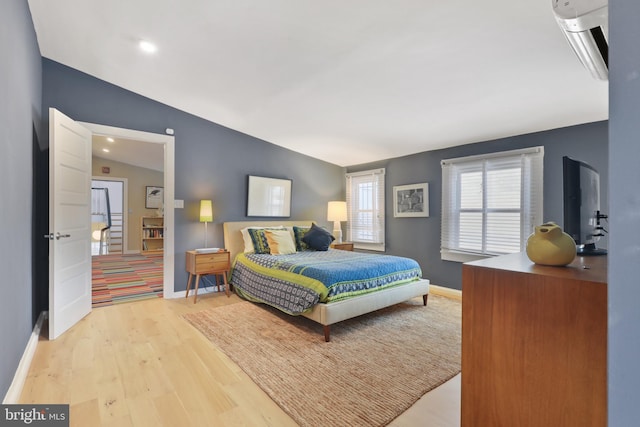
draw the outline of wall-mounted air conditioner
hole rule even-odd
[[[608,80],[608,0],[552,0],[553,10],[557,21],[570,44],[583,64],[591,73],[593,77],[602,80]]]

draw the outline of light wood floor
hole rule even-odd
[[[88,316],[55,341],[40,339],[21,397],[21,403],[69,403],[72,426],[294,426],[295,422],[270,399],[247,375],[179,315],[241,301],[237,296],[214,293],[199,297],[197,305],[190,298],[148,300],[94,309]],[[460,426],[460,381],[459,376],[429,393],[390,425],[398,427],[420,426],[447,427]],[[49,332],[44,327],[43,337]]]

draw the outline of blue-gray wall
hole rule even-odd
[[[491,141],[426,152],[379,162],[348,167],[347,171],[352,172],[379,167],[386,167],[386,247],[387,253],[414,258],[421,264],[424,277],[429,278],[433,284],[461,290],[461,263],[440,260],[441,205],[441,193],[442,183],[440,161],[446,159],[544,145],[544,220],[563,224],[562,187],[562,156],[567,155],[586,162],[598,170],[601,177],[601,209],[607,213],[608,197],[608,136],[607,121],[523,135]],[[430,216],[426,218],[394,218],[392,212],[393,197],[392,192],[393,186],[416,183],[429,182],[429,205]],[[607,238],[599,241],[598,246],[607,247]]]
[[[610,197],[611,231],[609,261],[608,363],[609,405],[608,409],[609,427],[625,427],[639,424],[640,416],[639,394],[640,390],[640,370],[638,362],[640,355],[640,277],[639,273],[640,259],[640,77],[640,2],[636,0],[609,0],[610,68]]]
[[[33,320],[37,313],[32,307],[34,303],[34,294],[32,290],[32,218],[33,214],[32,189],[32,176],[34,157],[38,157],[37,136],[40,131],[41,79],[40,53],[26,0],[2,0],[0,4],[0,84],[0,174],[0,227],[1,231],[0,246],[0,338],[2,345],[0,352],[0,397],[4,396],[9,387],[33,327]]]
[[[175,209],[175,291],[186,289],[187,274],[183,268],[185,251],[203,246],[204,226],[198,222],[199,199],[212,199],[214,206],[214,223],[209,225],[208,246],[223,246],[222,222],[246,220],[247,174],[292,179],[292,196],[291,219],[310,219],[327,226],[326,213],[328,200],[344,199],[344,168],[297,153],[213,123],[126,90],[50,60],[43,58],[43,84],[42,107],[44,112],[53,106],[74,120],[162,134],[170,127],[175,130],[175,198],[185,200],[185,209]]]

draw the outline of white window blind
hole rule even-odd
[[[346,174],[346,184],[348,219],[347,224],[347,239],[354,243],[355,248],[380,251],[385,251],[385,168]]]
[[[445,160],[442,161],[442,210],[441,259],[465,262],[483,257],[524,251],[527,237],[533,232],[535,225],[542,223],[543,207],[543,162],[544,148],[540,146],[522,150],[516,150],[485,155]]]

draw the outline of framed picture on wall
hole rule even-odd
[[[394,217],[429,217],[428,187],[428,183],[419,183],[393,187],[394,209]]]
[[[290,217],[291,195],[291,189],[292,181],[288,179],[279,179],[248,175],[247,216],[278,217]]]
[[[145,208],[152,209],[156,209],[162,207],[163,203],[164,196],[163,187],[153,186],[146,186],[146,193]]]

